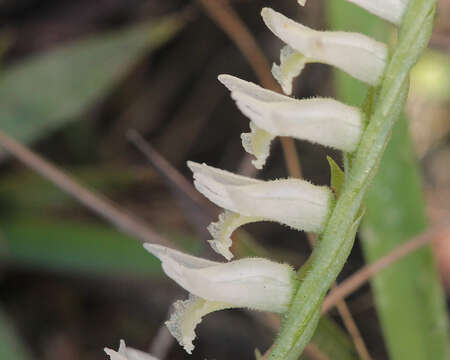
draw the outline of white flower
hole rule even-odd
[[[371,85],[375,85],[379,83],[383,75],[387,59],[387,49],[386,45],[364,35],[359,33],[341,32],[317,31],[300,24],[269,8],[262,9],[262,16],[264,21],[271,31],[293,49],[306,57],[306,59],[301,58],[299,68],[307,62],[319,62],[335,66],[354,77]],[[290,89],[285,83],[282,87]],[[281,64],[281,68],[286,65]]]
[[[270,141],[277,136],[289,136],[328,146],[340,150],[351,152],[355,150],[359,142],[362,132],[362,112],[357,108],[349,106],[330,98],[317,98],[297,100],[265,89],[257,85],[229,75],[220,75],[219,80],[231,91],[231,95],[239,108],[253,123],[251,134],[245,134],[248,139],[259,135],[252,130],[261,129],[270,134],[270,139],[267,143],[267,148],[263,153],[269,153]],[[258,164],[264,165],[265,159],[260,153],[251,153],[256,156]]]
[[[175,310],[170,319],[166,324],[171,333],[185,349],[190,354],[194,347],[192,342],[195,338],[195,328],[201,321],[203,316],[214,311],[230,308],[243,307],[258,310],[282,313],[287,311],[296,286],[295,273],[289,265],[276,263],[262,258],[248,258],[226,263],[215,262],[192,256],[161,246],[146,243],[144,247],[161,260],[163,269],[167,275],[190,293],[189,299],[185,301],[178,301],[174,304]]]
[[[143,352],[126,346],[124,340],[121,340],[118,352],[108,348],[104,349],[105,353],[110,357],[110,360],[158,360],[158,359],[148,354]]]
[[[261,221],[275,221],[289,226],[295,229],[316,232],[322,231],[327,221],[334,198],[330,189],[324,186],[315,186],[306,181],[297,179],[288,179],[268,181],[264,181],[241,176],[203,164],[188,162],[189,167],[194,173],[194,184],[198,191],[214,203],[228,211],[209,229],[213,237],[212,243],[213,248],[229,260],[232,256],[228,249],[232,243],[229,237],[236,227],[250,222]]]
[[[409,1],[407,0],[346,0],[357,5],[376,15],[385,19],[393,23],[398,25],[401,21],[404,14]]]

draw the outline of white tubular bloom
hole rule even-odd
[[[262,9],[262,16],[265,23],[271,31],[293,49],[299,52],[307,58],[304,62],[318,62],[328,64],[336,67],[346,72],[352,76],[371,85],[377,85],[383,76],[388,54],[386,45],[362,34],[358,33],[343,32],[317,31],[300,24],[269,8]]]
[[[118,352],[108,348],[104,349],[105,353],[110,357],[110,360],[158,360],[158,359],[148,354],[143,352],[126,346],[124,340],[121,340]]]
[[[229,259],[231,254],[219,250],[228,249],[231,243],[228,236],[236,227],[248,222],[263,221],[275,221],[289,226],[295,229],[316,232],[320,232],[325,226],[334,198],[330,189],[324,186],[315,186],[306,181],[297,179],[289,179],[269,181],[264,181],[241,176],[203,164],[188,162],[189,167],[194,173],[194,184],[198,191],[219,206],[235,214],[235,219],[230,223],[226,221],[227,214],[214,225],[213,237],[214,249]]]
[[[201,321],[203,316],[214,311],[230,308],[243,307],[270,312],[283,313],[287,311],[296,286],[295,273],[289,265],[276,263],[262,258],[248,258],[226,263],[215,262],[195,257],[161,246],[146,243],[143,247],[161,260],[163,269],[166,274],[191,294],[188,300],[174,303],[175,311],[166,323],[171,333],[185,349],[190,354],[194,347],[192,342],[195,338],[195,328]]]
[[[297,100],[265,89],[257,85],[229,75],[220,75],[219,79],[231,92],[232,97],[241,111],[259,128],[270,134],[272,138],[276,136],[289,136],[349,152],[355,150],[359,142],[362,132],[362,112],[357,108],[349,106],[330,98],[317,98]],[[254,136],[253,131],[249,136]]]
[[[385,19],[397,25],[401,22],[403,16],[406,10],[409,0],[346,0],[357,5],[376,15]]]

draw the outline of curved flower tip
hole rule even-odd
[[[201,323],[203,316],[215,311],[226,309],[232,307],[231,305],[221,303],[208,301],[190,294],[188,299],[184,301],[180,300],[174,303],[174,310],[169,320],[165,323],[169,331],[172,335],[179,343],[183,347],[187,353],[191,354],[194,348],[193,342],[196,337],[195,328]]]
[[[296,100],[259,87],[259,86],[237,78],[227,79],[228,85],[232,92],[232,97],[241,111],[251,120],[250,124],[252,128],[262,129],[269,134],[271,138],[278,136],[289,136],[349,152],[354,151],[359,143],[363,126],[363,116],[360,110],[329,98],[317,98]],[[264,97],[260,95],[264,93]]]
[[[265,23],[272,32],[292,48],[302,54],[307,58],[306,62],[318,62],[328,64],[336,67],[346,72],[352,76],[371,85],[377,85],[382,77],[386,65],[387,57],[387,48],[385,44],[378,42],[371,38],[359,33],[318,31],[312,29],[300,24],[269,8],[264,8],[261,13]]]
[[[357,5],[376,15],[381,17],[395,24],[399,25],[404,14],[409,1],[407,0],[350,0],[346,0]]]
[[[208,230],[213,238],[213,240],[209,240],[208,242],[215,251],[223,256],[228,260],[232,260],[233,256],[230,250],[232,243],[231,236],[234,231],[239,227],[245,224],[264,220],[260,218],[243,216],[239,214],[228,211],[226,211],[219,215],[219,221],[211,223],[208,227]]]
[[[252,160],[252,164],[254,165],[256,169],[262,169],[265,164],[268,157],[270,153],[270,146],[273,139],[274,138],[271,134],[255,125],[254,123],[250,122],[250,132],[241,134],[242,144],[246,152],[254,156],[255,156],[256,160]]]
[[[104,349],[105,353],[110,357],[110,360],[158,360],[158,359],[148,354],[138,350],[132,348],[126,347],[124,340],[120,340],[119,350],[117,351],[107,348]]]
[[[272,73],[274,77],[279,83],[282,88],[283,92],[288,95],[292,95],[293,80],[300,75],[305,66],[310,60],[300,53],[291,48],[288,44],[281,49],[280,54],[280,65],[273,64],[272,69]]]
[[[205,165],[189,162],[189,166],[194,174],[194,184],[201,193],[213,202],[227,210],[251,218],[258,218],[254,221],[262,220],[278,222],[300,230],[319,232],[324,228],[334,198],[330,189],[326,187],[312,185],[306,181],[297,179],[289,179],[269,181],[263,181],[236,175],[229,172]]]
[[[221,307],[245,307],[260,310],[282,313],[287,310],[295,284],[295,273],[289,265],[276,263],[262,258],[247,258],[224,263],[211,261],[185,254],[181,252],[158,245],[145,243],[144,247],[161,260],[163,269],[167,275],[185,289],[195,296],[214,303]]]

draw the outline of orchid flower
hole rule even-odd
[[[320,31],[314,30],[298,23],[269,8],[264,8],[261,13],[265,23],[271,31],[288,45],[292,49],[284,50],[281,54],[281,64],[274,67],[274,74],[286,92],[292,89],[288,84],[294,76],[298,74],[307,62],[318,62],[332,65],[346,72],[352,76],[371,85],[376,85],[381,81],[386,65],[388,53],[386,45],[360,33]]]
[[[251,133],[243,135],[243,143],[246,150],[257,158],[253,162],[257,167],[261,167],[265,163],[272,139],[277,136],[290,136],[331,147],[340,150],[350,152],[355,150],[359,142],[363,128],[362,114],[359,109],[344,104],[330,98],[317,98],[297,100],[263,88],[257,85],[229,75],[221,75],[217,78],[231,91],[231,95],[238,107],[251,121]],[[260,131],[265,131],[267,140],[264,149],[261,145],[258,153],[254,147],[245,145],[256,142]]]
[[[195,328],[202,320],[203,316],[215,311],[232,308],[247,308],[278,313],[283,313],[287,311],[297,284],[295,272],[289,265],[276,263],[262,258],[247,258],[225,263],[211,261],[189,255],[158,245],[146,243],[144,248],[160,259],[162,263],[162,268],[167,275],[190,293],[189,299],[182,301],[177,301],[174,305],[175,310],[166,324],[170,332],[184,348],[190,354],[194,348],[193,341],[196,337]]]
[[[126,346],[124,340],[120,340],[120,345],[118,351],[115,351],[111,349],[107,348],[104,349],[105,353],[110,357],[110,360],[158,360],[158,359],[148,354],[143,352]]]
[[[231,259],[233,255],[229,250],[232,243],[229,237],[236,228],[247,223],[259,221],[273,221],[290,226],[295,229],[319,233],[325,226],[334,198],[330,189],[325,186],[316,186],[306,181],[297,179],[284,179],[269,181],[264,181],[241,176],[203,164],[187,162],[194,175],[194,184],[197,190],[213,202],[227,211],[219,218],[219,222],[210,225],[209,230],[214,239],[209,242],[215,251],[221,254],[227,259]]]

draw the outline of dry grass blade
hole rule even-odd
[[[366,266],[344,281],[337,287],[333,289],[325,299],[322,308],[322,313],[326,313],[340,301],[355,291],[365,283],[373,276],[387,267],[411,253],[430,243],[433,238],[444,231],[448,230],[449,226],[448,223],[444,223],[433,228],[421,235],[400,246],[379,260],[371,264]]]
[[[171,247],[175,247],[171,242],[158,234],[142,221],[129,214],[118,209],[118,207],[109,200],[102,196],[93,192],[80,184],[54,165],[15,140],[5,133],[0,130],[0,146],[27,166],[31,168],[57,186],[62,190],[99,215],[114,225],[123,232],[144,242],[148,242],[160,244]]]

